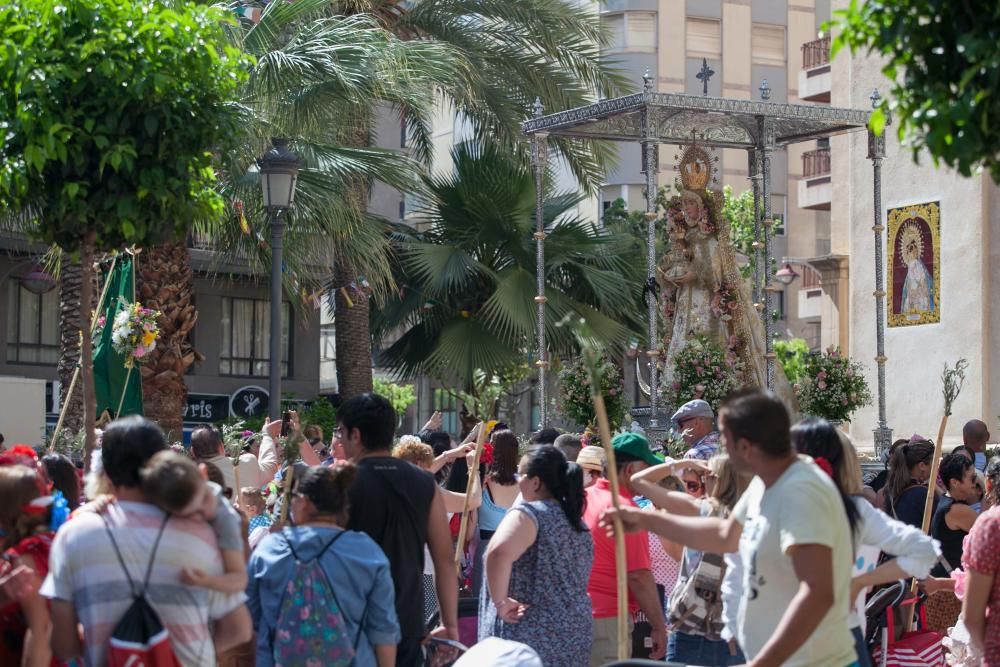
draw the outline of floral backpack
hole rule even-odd
[[[272,652],[275,667],[348,667],[353,664],[361,628],[353,643],[348,635],[346,624],[331,584],[320,563],[321,556],[347,531],[340,531],[314,558],[303,562],[293,548],[290,530],[286,527],[282,533],[297,565],[285,586],[273,635]]]

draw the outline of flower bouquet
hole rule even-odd
[[[739,386],[736,355],[723,349],[703,335],[699,335],[692,338],[684,348],[674,357],[674,380],[671,386],[667,388],[666,395],[671,397],[674,405],[680,405],[695,398],[707,401],[716,412],[722,400]]]
[[[585,426],[594,426],[595,417],[588,372],[586,365],[582,359],[576,359],[571,363],[564,365],[559,373],[560,388],[559,403],[561,412],[568,418],[578,424]],[[621,424],[626,410],[623,373],[619,366],[604,355],[598,360],[598,376],[600,380],[600,388],[607,411],[611,429],[617,429]]]
[[[113,319],[111,339],[113,349],[125,357],[125,368],[132,368],[136,362],[141,363],[155,348],[160,333],[157,321],[161,312],[144,307],[139,303],[130,303],[121,298],[121,308]],[[95,338],[100,338],[108,319],[102,315],[97,322],[94,334]]]
[[[813,354],[806,358],[800,381],[795,386],[795,391],[802,413],[824,418],[831,421],[849,421],[853,413],[860,408],[871,404],[872,398],[869,388],[862,372],[862,365],[842,356],[839,349],[831,348],[825,352]]]

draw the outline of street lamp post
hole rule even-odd
[[[300,163],[298,157],[288,149],[288,139],[274,138],[272,142],[273,147],[258,160],[263,196],[263,205],[268,214],[271,236],[271,277],[269,385],[269,420],[274,421],[279,418],[281,403],[282,297],[282,259],[284,216],[293,203],[296,184]]]

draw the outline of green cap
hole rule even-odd
[[[612,446],[616,454],[625,454],[633,459],[640,460],[650,465],[657,465],[663,463],[663,459],[652,452],[646,437],[638,433],[630,432],[617,434],[612,441]]]

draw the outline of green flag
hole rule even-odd
[[[143,415],[143,410],[140,370],[137,363],[130,371],[125,366],[125,355],[116,352],[112,344],[112,332],[114,319],[125,303],[131,305],[134,300],[134,281],[133,258],[127,254],[121,254],[105,279],[109,282],[101,313],[105,318],[105,327],[94,340],[93,369],[98,419],[106,410],[112,418],[134,414]]]

